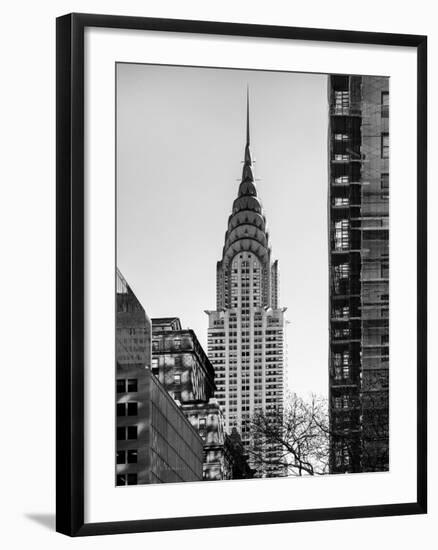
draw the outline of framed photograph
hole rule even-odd
[[[426,423],[426,36],[421,36],[101,15],[70,14],[57,19],[57,531],[76,536],[426,513],[427,490]]]

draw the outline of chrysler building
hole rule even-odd
[[[221,260],[217,262],[217,279],[216,284],[217,302],[215,311],[206,311],[209,318],[208,341],[208,356],[215,369],[216,395],[225,417],[225,429],[229,434],[234,426],[242,435],[243,442],[249,453],[254,443],[251,439],[250,424],[251,417],[262,410],[267,414],[281,411],[283,407],[285,369],[284,342],[285,308],[279,307],[278,261],[272,259],[266,220],[255,184],[250,147],[249,103],[247,95],[246,141],[241,182],[229,218]],[[259,469],[259,476],[272,476],[281,475],[281,468],[272,464]],[[275,461],[281,451],[278,447],[264,447],[264,456]]]

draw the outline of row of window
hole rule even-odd
[[[382,132],[381,135],[381,158],[384,159],[388,159],[389,157],[389,133],[387,132]],[[334,158],[335,161],[349,161],[351,155],[349,154],[335,154],[333,158]]]
[[[335,397],[333,401],[335,410],[336,409],[347,409],[353,406],[353,401],[351,397],[347,395],[342,395],[344,396],[339,396]]]
[[[338,115],[348,115],[350,108],[350,95],[349,90],[334,90],[334,113]],[[382,91],[381,96],[380,113],[382,118],[389,118],[389,91]]]
[[[118,450],[116,456],[116,463],[119,464],[133,464],[138,462],[138,450],[136,449],[131,449],[129,450]]]
[[[131,426],[129,426],[117,427],[117,440],[119,441],[130,440],[136,440],[138,437],[138,427],[135,425]]]
[[[136,379],[118,379],[116,385],[117,383],[117,393],[124,393],[137,392],[138,390],[138,380]]]
[[[116,476],[116,482],[117,486],[132,485],[136,485],[137,483],[137,474],[135,473],[130,473],[126,474],[120,474]]]
[[[381,159],[385,159],[389,158],[389,132],[381,132]],[[332,156],[334,161],[342,162],[346,162],[350,161],[352,155],[349,153],[337,153]],[[337,136],[339,136],[342,134],[335,134],[335,138],[338,142]]]
[[[225,352],[225,346],[223,342],[218,343],[214,342],[208,344],[208,350],[213,357],[221,357]],[[276,348],[281,347],[283,343],[281,338],[271,337],[266,337],[266,348]],[[261,349],[263,342],[263,338],[258,336],[254,338],[254,349]],[[228,350],[236,350],[238,341],[236,338],[230,338],[229,343]],[[240,340],[242,345],[246,344],[250,344],[250,338],[244,338]],[[156,362],[157,367],[159,362]]]
[[[119,338],[118,341],[123,343],[124,344],[128,344],[126,345],[133,344],[137,345],[144,344],[146,341],[146,339],[142,338]]]
[[[148,334],[148,330],[145,328],[137,328],[139,327],[135,328],[123,329],[124,331],[129,332],[129,335],[144,335]]]
[[[117,406],[117,415],[118,417],[125,416],[137,416],[138,412],[138,403],[136,402],[129,402],[125,403],[118,403]]]

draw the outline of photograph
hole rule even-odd
[[[390,472],[389,383],[389,106],[390,78],[386,76],[315,73],[117,62],[115,68],[116,181],[115,352],[115,432],[114,482],[116,486],[205,481],[217,481]]]

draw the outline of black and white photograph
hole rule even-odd
[[[436,250],[438,187],[438,170],[427,154],[438,149],[433,115],[438,87],[438,32],[431,2],[420,0],[403,10],[395,0],[366,2],[359,8],[348,0],[300,2],[153,0],[147,2],[80,0],[38,2],[8,2],[3,11],[2,162],[3,358],[2,547],[9,549],[71,550],[74,543],[83,550],[164,549],[260,550],[279,545],[300,550],[430,549],[435,538],[438,513],[437,429],[427,429],[437,418],[438,353],[428,337],[438,331],[433,313],[438,299]]]
[[[390,441],[389,416],[390,372],[389,318],[390,78],[386,76],[308,73],[117,62],[116,67],[116,140],[115,403],[116,425],[115,486],[170,483],[353,474],[390,471]]]

